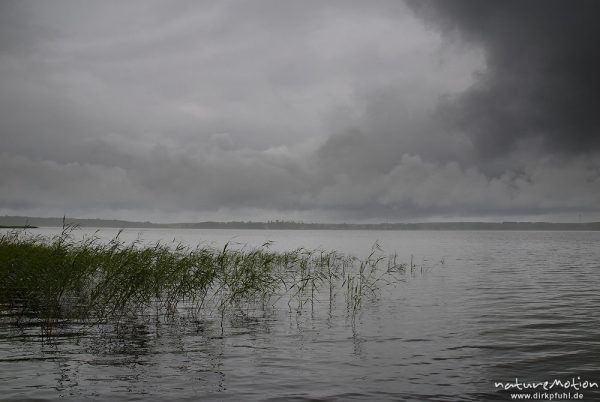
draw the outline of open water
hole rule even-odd
[[[176,319],[168,324],[132,322],[113,330],[105,328],[77,329],[50,340],[41,337],[37,329],[17,331],[7,325],[0,326],[0,400],[210,400],[221,401],[278,400],[455,401],[510,400],[517,388],[501,391],[497,383],[519,383],[538,384],[534,392],[560,395],[553,400],[573,400],[573,393],[583,394],[584,400],[600,400],[600,391],[593,383],[600,383],[600,232],[416,231],[125,230],[120,238],[149,242],[177,240],[190,245],[205,244],[221,247],[228,242],[235,247],[254,247],[273,240],[272,249],[322,248],[365,257],[376,241],[386,254],[397,253],[399,261],[410,263],[411,257],[416,268],[402,281],[383,288],[379,298],[366,302],[353,318],[343,306],[323,302],[297,313],[280,304],[248,319],[229,317],[221,328],[220,317],[198,320]],[[547,386],[545,391],[540,383],[557,379],[575,384]],[[104,229],[97,234],[104,239],[112,238],[117,231]],[[42,228],[34,232],[49,235],[58,229]],[[88,229],[78,231],[77,236],[94,232]]]

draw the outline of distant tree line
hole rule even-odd
[[[240,229],[285,230],[567,230],[600,231],[600,222],[578,223],[524,222],[438,222],[416,223],[381,223],[369,224],[347,223],[308,223],[278,220],[264,222],[242,221],[219,222],[215,221],[179,223],[158,223],[117,220],[64,218],[51,218],[16,216],[0,216],[0,227],[60,227],[64,224],[76,225],[82,227],[140,228],[171,228],[194,229]]]

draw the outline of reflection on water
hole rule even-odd
[[[178,239],[193,244],[203,241],[217,245],[235,238],[242,244],[260,245],[266,240],[275,240],[274,248],[321,247],[359,254],[367,252],[376,239],[387,252],[395,252],[408,263],[411,255],[419,270],[405,281],[384,289],[380,297],[365,304],[354,320],[348,314],[343,303],[330,304],[326,297],[298,312],[281,303],[272,308],[227,316],[222,324],[220,316],[192,319],[183,312],[168,321],[149,317],[93,328],[70,326],[51,339],[41,339],[38,327],[16,329],[4,324],[0,327],[0,390],[4,399],[26,399],[171,400],[290,400],[320,399],[335,400],[510,400],[509,395],[495,392],[494,382],[521,379],[537,381],[579,377],[600,382],[600,232],[438,232],[184,231],[154,231],[144,231],[141,236],[149,241]],[[599,391],[586,391],[585,400],[600,399]],[[136,238],[139,232],[129,231],[123,235]]]

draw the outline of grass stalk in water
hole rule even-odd
[[[383,259],[375,256],[375,251],[364,261],[335,252],[300,249],[284,252],[272,252],[266,243],[263,247],[249,250],[232,249],[227,245],[221,249],[206,247],[189,248],[180,244],[170,246],[162,243],[144,247],[138,243],[125,244],[117,236],[108,243],[104,243],[93,237],[77,241],[72,238],[71,228],[65,228],[61,234],[51,238],[33,236],[21,231],[8,232],[0,237],[0,312],[17,324],[25,321],[38,323],[48,331],[61,321],[99,323],[152,312],[158,315],[169,317],[176,313],[180,305],[193,306],[198,315],[214,307],[223,315],[228,310],[241,308],[244,304],[258,303],[264,306],[285,296],[300,309],[307,301],[313,305],[317,295],[327,294],[331,302],[337,293],[344,293],[349,311],[357,311],[364,297],[375,294],[380,285],[396,280],[395,275],[404,269],[404,265],[388,260],[387,270],[380,272],[378,268]]]

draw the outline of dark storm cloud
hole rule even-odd
[[[600,54],[598,50],[600,2],[594,0],[568,1],[555,0],[499,1],[457,0],[449,1],[410,1],[417,13],[443,32],[484,48],[487,66],[481,73],[477,81],[468,91],[448,100],[442,108],[444,119],[456,129],[466,131],[484,156],[501,155],[512,151],[524,142],[538,141],[549,150],[564,153],[583,153],[600,150],[600,115],[598,105],[598,91],[600,87]]]

